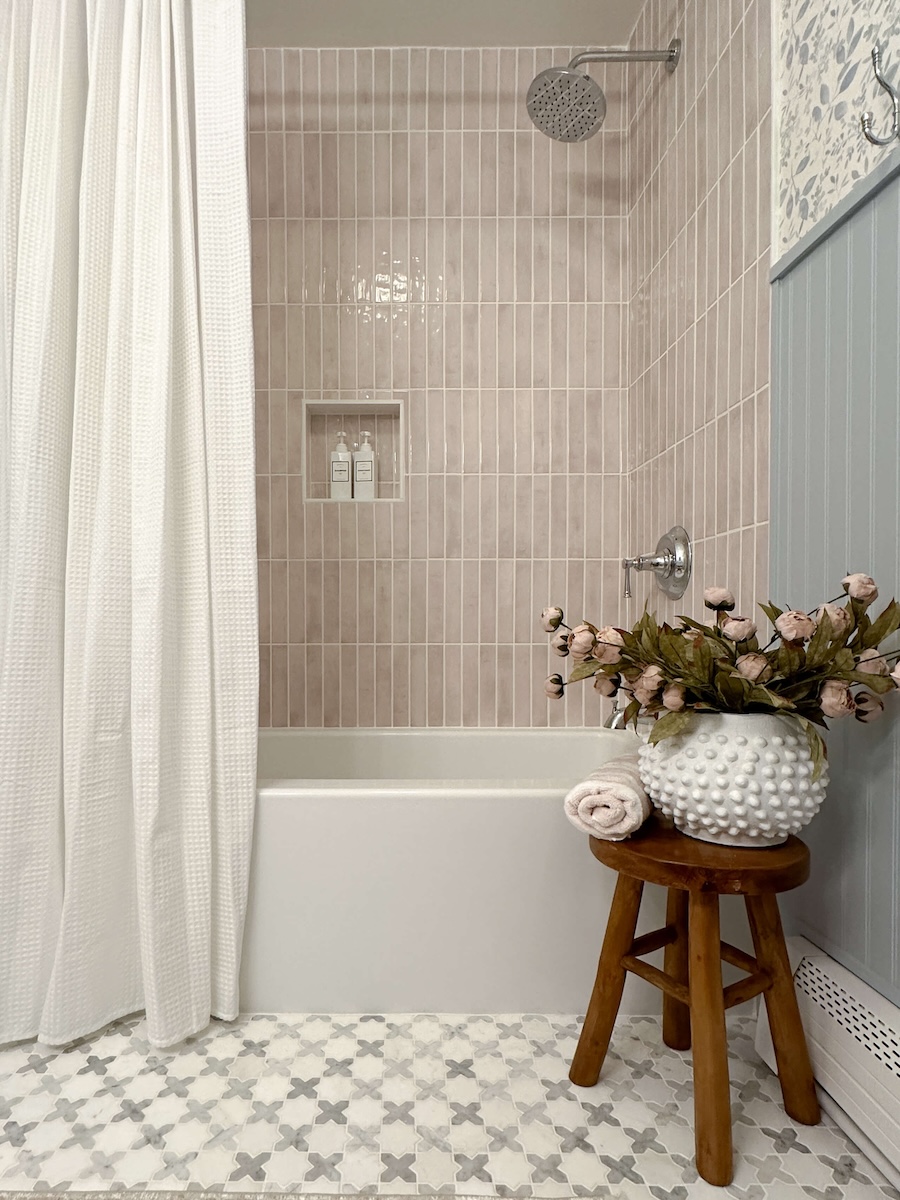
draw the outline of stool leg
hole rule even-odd
[[[578,1086],[589,1087],[596,1084],[605,1058],[624,987],[626,972],[621,963],[622,957],[628,953],[634,938],[643,886],[643,881],[619,874],[602,948],[595,982],[582,1031],[569,1074],[569,1079]]]
[[[720,952],[719,899],[717,893],[691,892],[689,902],[689,978],[693,1057],[696,1161],[698,1173],[709,1183],[719,1186],[727,1185],[733,1178],[732,1134],[726,1034]]]
[[[677,928],[677,939],[665,947],[664,958],[664,971],[683,985],[688,985],[688,892],[669,887],[667,900],[666,923]],[[663,1040],[666,1045],[677,1050],[688,1050],[691,1044],[690,1007],[664,992],[663,1005]]]
[[[814,1125],[820,1122],[820,1113],[808,1051],[787,954],[776,895],[768,894],[745,897],[756,957],[761,969],[769,973],[773,984],[764,993],[785,1109],[792,1118],[803,1124]]]

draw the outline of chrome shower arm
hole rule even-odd
[[[674,71],[681,55],[682,42],[674,38],[666,50],[635,50],[594,48],[575,55],[566,68],[550,67],[539,72],[528,89],[526,105],[530,118],[540,131],[560,142],[581,142],[594,135],[602,124],[606,114],[606,101],[600,86],[581,64],[592,62],[632,63],[654,61],[665,62],[668,74]]]
[[[674,71],[680,57],[682,44],[680,39],[674,39],[666,50],[634,50],[596,49],[583,52],[575,56],[568,65],[568,69],[572,70],[588,62],[628,63],[633,62],[665,62],[669,71]]]

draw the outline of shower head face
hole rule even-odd
[[[529,87],[526,104],[530,118],[539,130],[555,140],[565,142],[581,142],[594,135],[600,129],[606,114],[606,100],[601,88],[590,76],[567,68],[548,68],[538,74]]]

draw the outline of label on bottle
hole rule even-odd
[[[346,461],[336,460],[331,460],[331,482],[336,483],[345,483],[350,482],[350,463]]]
[[[355,464],[355,478],[357,482],[369,482],[373,481],[373,460],[369,459],[358,459]]]

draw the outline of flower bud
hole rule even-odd
[[[683,685],[674,682],[669,684],[663,689],[662,700],[664,707],[668,710],[674,712],[681,711],[685,706],[685,701],[686,691]]]
[[[837,638],[843,636],[853,626],[853,618],[851,612],[846,608],[829,602],[822,605],[817,612],[817,617],[820,622],[823,616],[827,615],[831,624],[833,637]]]
[[[665,683],[665,678],[662,669],[654,663],[646,667],[641,674],[637,682],[637,685],[653,694],[658,693]]]
[[[872,577],[863,573],[851,573],[841,581],[845,591],[850,597],[866,605],[870,604],[878,597],[878,590]]]
[[[559,673],[554,673],[545,680],[544,688],[546,696],[550,699],[560,699],[563,697],[565,685],[562,677]]]
[[[600,671],[594,678],[594,689],[603,697],[610,698],[614,697],[618,691],[620,686],[620,677],[617,675],[610,676]]]
[[[889,669],[886,660],[876,649],[871,648],[862,651],[856,663],[856,669],[866,674],[883,675],[889,675]]]
[[[847,682],[835,679],[825,679],[820,692],[820,703],[823,713],[827,717],[838,718],[848,716],[854,712],[856,703],[850,691],[850,687]]]
[[[558,630],[550,640],[550,647],[553,652],[561,657],[566,657],[569,653],[569,634],[563,630]]]
[[[781,614],[775,621],[775,629],[785,641],[796,642],[809,640],[815,633],[817,626],[816,621],[805,612],[798,610],[790,610]]]
[[[596,644],[593,650],[593,655],[599,662],[611,665],[617,663],[621,657],[621,648],[624,644],[623,636],[619,630],[611,626],[604,626],[596,632]]]
[[[596,637],[593,627],[587,624],[581,624],[573,629],[569,636],[569,649],[574,660],[582,662],[590,657],[596,645]]]
[[[765,655],[760,652],[751,652],[738,657],[735,664],[739,673],[751,682],[763,682],[772,675],[772,669]]]
[[[724,636],[735,642],[742,642],[754,637],[757,631],[757,625],[752,619],[744,617],[727,617],[722,621],[721,629]]]
[[[734,609],[736,602],[734,596],[728,589],[717,586],[712,586],[705,589],[703,595],[704,605],[708,608],[717,611],[730,611]]]
[[[557,606],[546,607],[542,612],[540,620],[544,631],[549,633],[555,631],[559,626],[563,620],[564,613],[562,609]]]
[[[645,706],[657,698],[665,682],[662,670],[657,665],[648,665],[634,684],[634,698]]]
[[[857,720],[866,723],[876,720],[884,713],[884,703],[880,697],[867,691],[862,691],[856,695],[856,708],[854,714]]]

